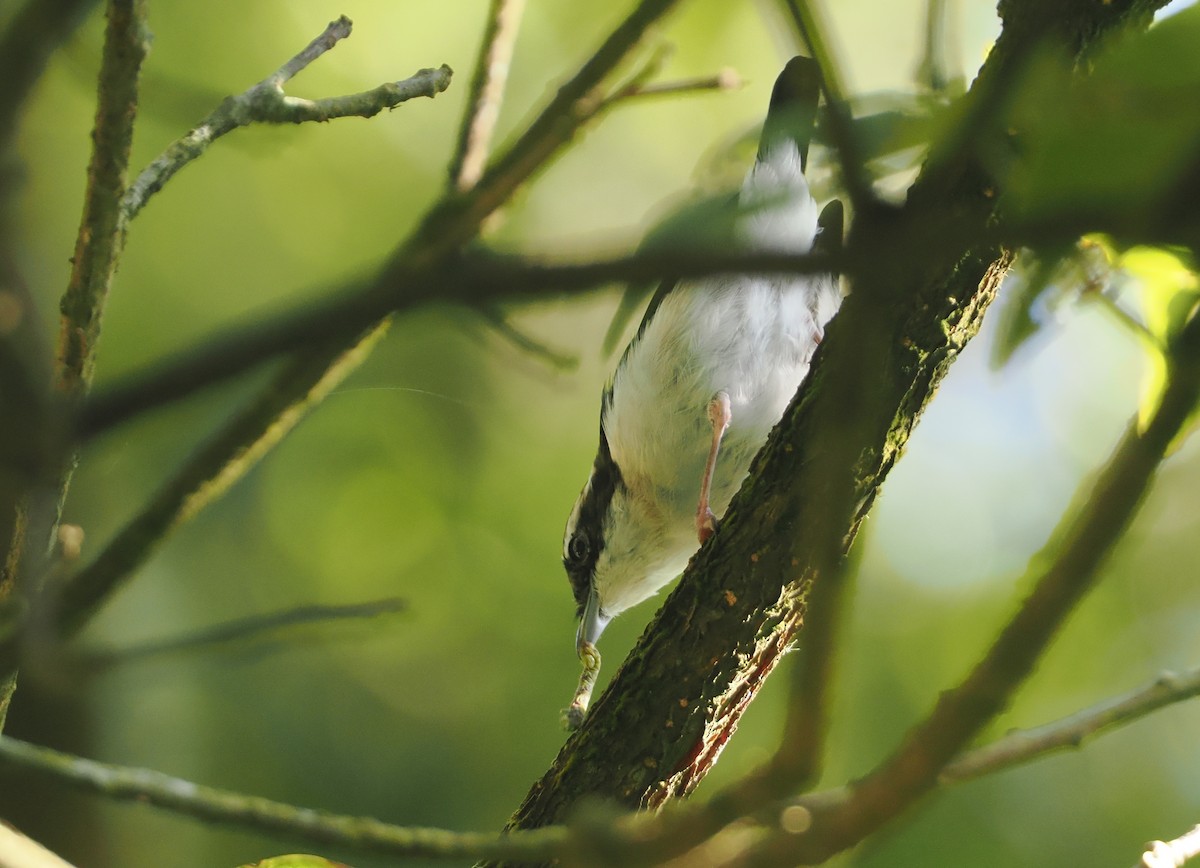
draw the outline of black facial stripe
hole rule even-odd
[[[577,562],[564,557],[564,566],[567,572],[577,606],[577,616],[581,616],[589,593],[597,559],[604,546],[604,522],[609,506],[618,487],[624,485],[619,468],[613,459],[603,428],[602,420],[599,446],[593,469],[587,494],[581,503],[574,533],[584,535],[589,543],[586,559]],[[610,393],[606,390],[601,406],[608,403]]]

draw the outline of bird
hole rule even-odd
[[[663,282],[650,301],[639,327],[621,356],[601,398],[599,444],[591,472],[570,513],[564,533],[563,560],[577,606],[576,650],[585,667],[576,696],[565,716],[572,729],[582,721],[600,664],[596,643],[613,617],[654,595],[683,571],[693,553],[713,535],[719,520],[748,473],[749,465],[803,382],[826,325],[840,306],[841,295],[837,275],[742,274]],[[775,82],[756,158],[732,204],[733,241],[741,250],[795,253],[840,249],[844,215],[841,203],[834,199],[819,214],[806,177],[821,85],[819,66],[810,58],[799,56],[789,61]]]

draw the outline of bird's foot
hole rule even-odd
[[[583,664],[579,682],[571,704],[562,714],[563,725],[570,731],[579,730],[586,715],[601,665],[601,657],[594,644],[582,641],[579,648],[579,656]]]
[[[704,544],[715,532],[718,521],[709,504],[710,489],[721,440],[731,421],[731,404],[729,396],[725,391],[717,391],[707,405],[707,416],[712,428],[712,437],[710,451],[701,483],[699,499],[696,516],[696,527],[700,544]]]
[[[701,545],[707,542],[714,534],[718,524],[718,520],[714,513],[708,508],[707,504],[702,504],[697,514],[696,523],[698,538]]]

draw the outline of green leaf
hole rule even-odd
[[[1061,55],[1047,50],[1028,64],[1007,118],[1018,152],[1005,185],[1004,212],[1018,220],[1050,223],[1064,213],[1094,215],[1097,229],[1138,224],[1141,213],[1153,217],[1176,194],[1180,173],[1195,162],[1200,143],[1200,62],[1200,7],[1192,7],[1156,25],[1144,34],[1129,33],[1100,55],[1089,75],[1079,75]],[[1003,157],[996,156],[994,170],[1004,170]]]
[[[1019,348],[1041,330],[1042,323],[1033,313],[1035,306],[1054,297],[1102,296],[1101,292],[1110,279],[1112,251],[1101,238],[1089,236],[1068,247],[1059,246],[1035,253],[1024,253],[1018,263],[1017,280],[1010,284],[1009,294],[1001,309],[999,324],[991,362],[995,370],[1008,362]]]
[[[1175,253],[1166,249],[1140,246],[1129,249],[1118,258],[1117,267],[1124,276],[1136,283],[1143,320],[1147,330],[1164,348],[1169,345],[1190,317],[1190,313],[1200,295],[1200,281],[1188,264]]]

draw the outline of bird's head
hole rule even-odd
[[[688,541],[684,541],[683,564],[678,555],[678,544],[669,538],[669,524],[650,486],[624,477],[612,456],[603,433],[592,472],[569,516],[564,535],[563,562],[571,584],[580,623],[577,634],[577,651],[586,643],[594,645],[613,617],[645,599],[676,575],[686,561]]]

